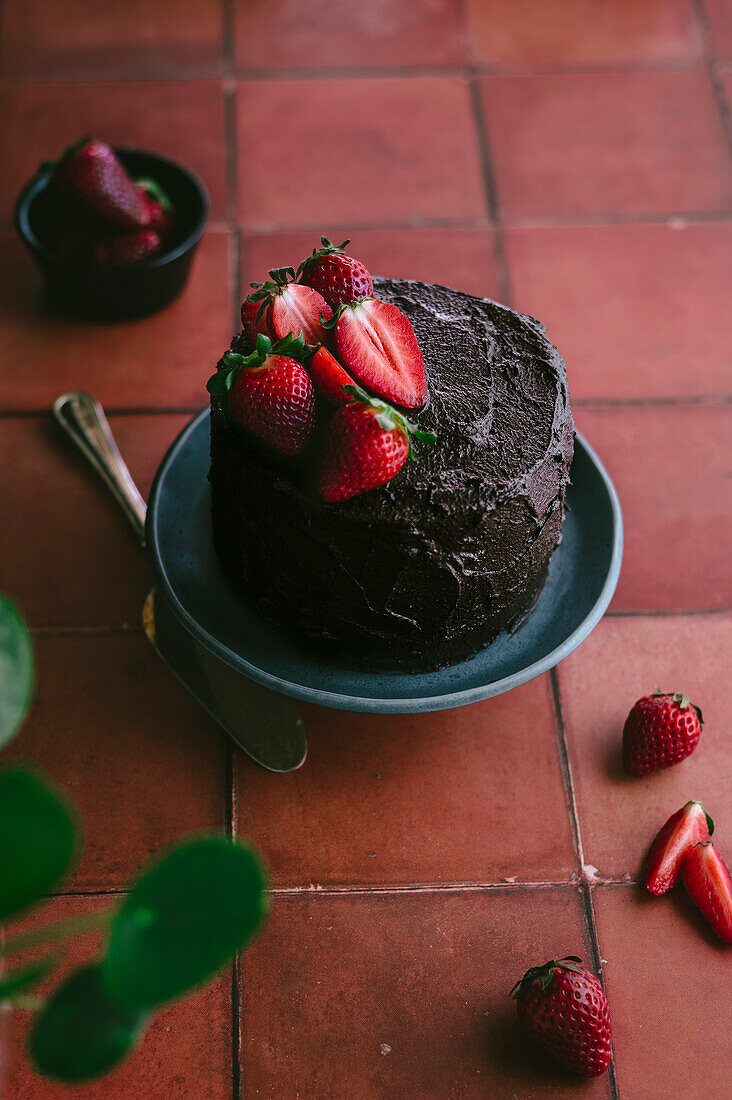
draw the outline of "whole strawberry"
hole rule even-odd
[[[329,338],[321,322],[332,319],[332,311],[326,301],[315,289],[295,283],[295,272],[293,268],[280,268],[269,270],[270,279],[263,284],[252,283],[253,292],[242,305],[241,313],[244,330],[250,340],[258,333],[270,336],[274,340],[280,340],[291,334],[295,337],[302,336],[307,345],[327,343]]]
[[[133,266],[153,257],[161,251],[162,243],[160,235],[152,229],[143,229],[135,232],[97,238],[91,246],[90,258],[92,265],[123,267]]]
[[[347,386],[346,391],[355,399],[339,408],[327,425],[324,435],[318,486],[321,497],[328,502],[337,502],[378,487],[391,480],[412,454],[410,437],[413,436],[424,443],[433,443],[437,437],[432,433],[420,431],[401,414],[381,400],[372,398],[357,386]]]
[[[313,250],[312,255],[300,264],[297,274],[300,282],[318,291],[334,311],[340,305],[373,295],[373,284],[372,277],[363,263],[345,254],[343,250],[350,243],[348,239],[340,245],[334,245],[324,235],[321,239],[322,248]]]
[[[681,693],[664,693],[657,691],[651,695],[644,696],[634,704],[625,722],[623,732],[623,762],[626,772],[633,776],[643,776],[678,763],[690,755],[696,747],[700,737],[703,720],[701,710]]]
[[[577,1073],[589,1077],[598,1076],[607,1070],[611,1057],[611,1031],[608,1003],[600,981],[582,965],[579,957],[569,956],[559,960],[552,960],[540,967],[531,967],[510,993],[516,1000],[518,1018],[529,1035],[545,1050],[565,1066]]]
[[[145,211],[142,197],[126,169],[110,146],[95,139],[85,138],[69,148],[55,164],[44,167],[53,167],[53,185],[58,195],[86,217],[112,229],[125,230],[145,227]]]
[[[246,357],[231,352],[224,356],[225,367],[210,378],[207,387],[211,394],[226,396],[231,417],[244,429],[284,454],[293,455],[302,450],[312,433],[315,415],[315,394],[312,381],[307,371],[292,355],[303,355],[304,343],[302,336],[296,339],[290,336],[274,344],[266,335],[258,334],[254,351]]]

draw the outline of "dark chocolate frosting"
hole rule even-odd
[[[337,644],[339,653],[361,665],[427,671],[461,660],[521,620],[541,592],[551,554],[560,539],[574,434],[563,361],[537,321],[495,303],[439,286],[404,280],[375,279],[375,295],[398,305],[411,320],[424,355],[429,389],[428,403],[409,418],[438,435],[433,447],[420,447],[420,462],[408,462],[386,486],[338,503],[325,504],[313,489],[319,439],[295,462],[286,463],[260,448],[228,419],[218,399],[213,399],[211,480],[215,544],[228,575],[262,608],[307,637]],[[244,337],[236,337],[231,347],[245,351]]]

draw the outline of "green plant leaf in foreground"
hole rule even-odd
[[[3,972],[0,976],[0,1003],[11,1001],[18,994],[24,992],[40,981],[51,971],[58,960],[58,955],[54,953],[39,960],[24,964]]]
[[[200,837],[177,846],[143,874],[113,918],[107,955],[102,967],[106,986],[113,999],[134,1008],[149,1008],[180,995],[213,975],[249,940],[261,923],[265,908],[265,882],[263,868],[257,855],[249,848],[222,837]]]
[[[0,772],[0,920],[25,908],[47,891],[69,867],[74,848],[74,823],[70,811],[60,796],[33,772],[17,766]]]
[[[32,645],[26,625],[16,606],[7,597],[0,595],[0,749],[10,741],[22,723],[31,701],[34,679],[34,667]]]
[[[82,1080],[105,1073],[116,1065],[139,1039],[147,1020],[147,1015],[118,1006],[105,992],[98,965],[88,965],[74,972],[55,992],[41,1011],[31,1031],[28,1042],[31,1059],[42,1073],[69,1082]]]

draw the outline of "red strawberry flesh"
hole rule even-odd
[[[282,339],[291,333],[296,337],[302,334],[306,343],[311,344],[322,343],[327,340],[327,335],[321,324],[321,313],[324,320],[329,320],[332,316],[332,311],[322,296],[316,290],[291,282],[273,297],[269,319],[269,323],[274,339]]]
[[[682,867],[683,884],[690,898],[699,909],[718,936],[728,943],[732,945],[732,880],[724,862],[711,841],[705,841],[692,848],[685,860]]]
[[[700,802],[690,801],[668,819],[654,840],[647,858],[645,883],[648,890],[655,895],[662,895],[671,889],[678,880],[684,860],[692,848],[697,844],[708,839],[713,830],[713,825]]]
[[[162,242],[158,233],[150,229],[144,229],[133,233],[123,234],[97,239],[91,249],[91,263],[97,266],[109,266],[126,267],[138,264],[157,255],[161,250]]]
[[[410,321],[396,305],[369,298],[344,308],[334,327],[335,346],[340,360],[356,379],[389,401],[407,408],[417,408],[423,404],[428,394],[423,356]]]
[[[346,372],[338,361],[327,348],[321,346],[315,353],[309,365],[309,370],[316,384],[317,389],[330,404],[338,406],[348,403],[353,398],[344,390],[344,386],[354,385],[354,379]]]

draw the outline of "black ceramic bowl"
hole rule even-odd
[[[52,246],[52,205],[49,191],[50,173],[39,173],[23,189],[16,203],[15,224],[18,233],[32,254],[46,281],[52,300],[63,309],[77,316],[100,320],[120,320],[133,318],[156,312],[171,303],[182,291],[187,281],[193,257],[207,221],[209,206],[208,192],[200,179],[187,169],[165,157],[136,150],[116,148],[116,153],[134,178],[151,178],[160,184],[171,200],[175,214],[174,224],[165,250],[156,257],[131,267],[94,267],[71,261],[59,255]]]

